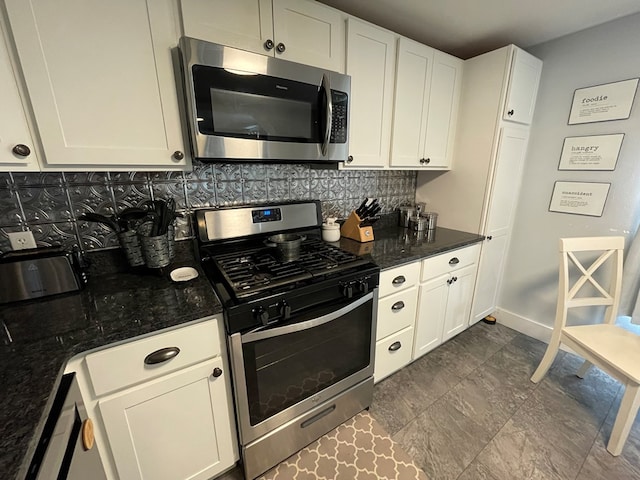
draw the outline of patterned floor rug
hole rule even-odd
[[[357,415],[267,472],[259,480],[378,480],[382,479],[395,480],[427,480],[426,474],[414,464],[407,454],[397,445],[377,422],[366,411]]]

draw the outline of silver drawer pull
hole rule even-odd
[[[399,350],[401,347],[402,346],[400,341],[396,341],[388,347],[389,352],[393,352]]]
[[[399,285],[405,283],[406,279],[404,276],[401,275],[396,277],[392,280],[392,284],[395,285]]]
[[[151,353],[145,357],[144,362],[147,365],[152,365],[165,362],[175,357],[180,353],[180,349],[177,347],[166,347]]]
[[[456,257],[454,257],[450,259],[448,263],[450,264],[448,265],[455,265],[459,263],[460,262],[458,258]]]
[[[394,303],[391,308],[392,311],[398,311],[402,310],[405,306],[404,302],[403,301],[399,301],[395,303]]]

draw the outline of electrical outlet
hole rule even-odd
[[[8,235],[11,245],[12,250],[20,250],[25,249],[36,248],[36,244],[35,240],[31,231],[23,231],[10,233],[9,231]]]

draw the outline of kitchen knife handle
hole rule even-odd
[[[162,363],[167,361],[175,357],[180,353],[180,349],[177,347],[168,347],[157,350],[151,353],[145,357],[144,362],[147,365],[152,365]]]

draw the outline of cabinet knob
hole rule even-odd
[[[12,152],[17,155],[22,157],[26,157],[29,156],[31,152],[29,147],[26,145],[22,144],[18,144],[13,147]]]
[[[512,109],[507,112],[508,116],[513,116],[514,114],[514,110]]]
[[[451,279],[449,279],[445,282],[449,285],[451,285],[453,282],[453,280]]]
[[[421,159],[420,160],[420,164],[429,164],[431,160],[429,159],[431,158],[423,158]]]
[[[264,48],[268,51],[272,50],[274,47],[274,43],[272,39],[267,39],[264,43]]]
[[[352,155],[349,155],[346,161],[346,163],[352,163],[354,158],[353,157]]]
[[[404,302],[403,301],[399,301],[395,303],[394,303],[391,308],[392,311],[398,311],[402,310],[405,306]]]
[[[282,43],[278,43],[276,47],[276,49],[278,53],[282,53],[285,52],[286,48],[284,44]]]
[[[402,347],[401,342],[397,341],[396,341],[388,347],[388,350],[391,352],[399,350]]]
[[[184,153],[180,151],[175,151],[172,156],[173,159],[179,161],[183,159],[184,159]]]
[[[486,239],[488,240],[492,240],[492,236],[487,236]]]
[[[456,282],[458,279],[459,278],[454,276],[452,279],[452,282]]]
[[[212,376],[216,378],[220,377],[223,373],[222,369],[218,368],[220,367],[215,367],[212,373]]]

